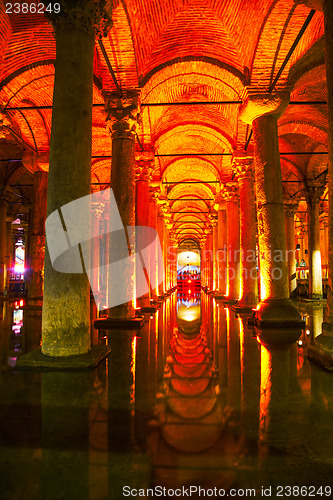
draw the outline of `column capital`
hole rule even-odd
[[[91,215],[96,218],[100,220],[102,217],[105,210],[105,203],[95,202],[94,201],[91,205]]]
[[[154,168],[154,151],[145,151],[143,152],[137,152],[135,155],[135,159],[136,161],[135,166],[136,180],[151,181],[152,177],[153,168]]]
[[[111,133],[113,138],[134,139],[137,125],[140,121],[140,91],[136,89],[132,90],[124,90],[121,98],[117,93],[104,91],[102,94],[105,100],[105,110],[107,114],[106,120],[107,126]]]
[[[80,0],[80,2],[76,2],[65,0],[59,0],[60,9],[58,13],[54,12],[45,12],[45,16],[51,24],[54,30],[56,35],[62,31],[77,30],[85,32],[92,36],[105,37],[112,26],[112,21],[110,16],[106,9],[106,0]]]
[[[294,217],[295,214],[297,210],[299,203],[299,202],[300,201],[288,199],[290,200],[284,200],[283,205],[284,205],[285,215],[288,217]]]
[[[240,109],[240,117],[244,123],[251,124],[256,119],[260,117],[269,115],[278,118],[283,114],[289,103],[290,97],[290,92],[286,90],[272,93],[273,94],[259,92],[255,89],[248,90],[246,99]]]
[[[307,202],[318,203],[325,190],[325,185],[326,184],[321,181],[313,180],[308,180],[306,183],[306,187],[304,188],[303,193],[307,201]]]
[[[234,182],[229,182],[224,185],[223,194],[222,194],[224,198],[227,203],[232,201],[237,202],[239,201],[239,196],[238,183]]]
[[[246,178],[254,179],[254,166],[253,162],[254,162],[253,156],[242,152],[235,152],[232,159],[232,167],[235,177],[238,181],[242,181]]]

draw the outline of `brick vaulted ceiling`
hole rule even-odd
[[[176,102],[242,101],[248,86],[267,91],[310,12],[306,5],[290,0],[107,0],[107,6],[112,12],[113,28],[103,42],[121,89],[141,88],[142,122],[137,132],[144,149],[154,149],[157,155],[173,154],[182,156],[156,156],[153,185],[160,183],[162,196],[168,197],[171,212],[191,211],[196,213],[185,216],[187,221],[207,220],[221,189],[220,184],[231,179],[231,156],[205,156],[206,153],[230,153],[244,148],[250,130],[239,118],[239,106],[230,104],[178,106],[167,105]],[[51,106],[56,52],[52,29],[43,15],[5,14],[4,0],[1,0],[0,51],[0,104],[3,109],[21,106]],[[16,162],[0,162],[0,184],[13,184],[19,171],[27,177],[38,168],[47,169],[52,109],[13,111],[0,114],[0,156],[2,160],[17,158]],[[326,100],[323,15],[316,12],[277,83],[276,89],[291,89],[291,100]],[[285,153],[327,151],[327,117],[325,105],[290,105],[279,121],[280,151]],[[283,179],[305,182],[327,168],[325,155],[281,155]],[[94,103],[103,103],[102,90],[116,90],[99,45],[96,43],[94,69]],[[111,141],[105,126],[105,116],[101,108],[93,108],[93,156],[110,155]],[[92,178],[94,182],[108,182],[110,178],[110,160],[101,158],[92,161]],[[175,232],[181,236],[188,230],[179,221],[183,218],[177,214],[173,216]],[[22,200],[30,202],[31,188],[16,188]],[[200,237],[202,224],[193,224],[188,233]],[[292,195],[298,188],[297,183],[286,184],[285,194]],[[204,181],[203,184],[175,184],[181,181]],[[152,107],[144,104],[164,102],[166,106]],[[12,202],[12,211],[18,210],[18,205]]]

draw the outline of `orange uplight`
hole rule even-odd
[[[191,280],[189,278],[188,283],[191,283]]]
[[[24,306],[24,300],[20,300],[20,304],[19,302],[20,307]]]

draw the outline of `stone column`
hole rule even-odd
[[[157,246],[158,242],[156,242],[155,252],[150,261],[150,270],[149,277],[150,275],[151,293],[151,299],[149,300],[155,301],[157,300],[158,292],[158,283],[159,271],[158,264],[159,266],[158,259],[158,253],[157,255],[158,248]],[[152,196],[150,196],[149,201],[149,226],[157,230],[157,211],[156,204]]]
[[[227,219],[226,206],[225,202],[219,202],[218,205],[218,229],[217,260],[218,288],[219,294],[224,295],[226,294],[226,283],[227,255]]]
[[[91,294],[90,298],[91,318],[91,337],[92,345],[98,345],[98,330],[94,328],[94,322],[98,317],[98,305],[95,298],[99,297],[101,300],[100,291],[100,284],[99,280],[100,270],[100,236],[99,236],[92,239],[91,248],[91,265],[92,273],[90,277]],[[92,203],[91,208],[91,223],[92,231],[97,227],[96,233],[100,234],[100,225],[103,213],[103,209],[105,208],[104,204],[99,202],[97,203]]]
[[[258,279],[256,249],[256,216],[254,186],[254,177],[253,158],[245,154],[235,153],[233,160],[233,168],[239,185],[240,207],[240,247],[241,251],[240,276],[240,299],[237,308],[252,310],[258,304]]]
[[[218,216],[213,214],[212,219],[212,250],[213,254],[212,271],[212,289],[214,292],[217,290],[218,282],[218,263],[217,259],[218,255],[217,253],[218,243]]]
[[[47,202],[47,188],[48,176],[47,172],[41,171],[34,172],[34,190],[29,228],[29,275],[28,296],[30,305],[41,305],[44,285],[44,269],[45,247],[45,226]]]
[[[290,297],[294,296],[296,292],[295,291],[297,287],[296,270],[296,259],[295,250],[296,246],[295,239],[295,225],[294,218],[298,205],[297,201],[296,203],[291,200],[287,200],[284,204],[285,212],[286,243],[287,256],[288,276],[289,289]]]
[[[7,211],[8,201],[10,200],[12,193],[9,189],[0,189],[0,295],[3,295],[5,288],[5,267],[6,245],[6,239],[7,231],[6,225]]]
[[[149,192],[149,183],[153,166],[154,156],[153,152],[144,152],[140,153],[136,153],[136,207],[135,222],[136,226],[149,226],[150,219],[149,214],[150,205],[149,200],[150,199]],[[137,294],[137,305],[141,307],[148,307],[150,304],[150,290],[144,295],[139,298],[139,291]],[[136,242],[137,252],[140,250],[145,248],[148,243],[145,239],[144,234],[140,231]],[[149,278],[149,273],[150,263],[148,263],[148,270],[143,260],[137,259],[136,268],[139,272],[138,266],[144,266],[146,278]]]
[[[158,208],[157,217],[157,231],[159,236],[161,247],[164,251],[164,239],[165,241],[164,234],[164,221],[162,213],[160,208]],[[165,268],[164,271],[163,276],[163,280],[158,286],[158,294],[159,296],[163,296],[165,292]]]
[[[95,3],[91,0],[83,0],[80,4],[67,1],[62,3],[61,14],[50,16],[55,29],[56,45],[56,60],[52,118],[52,127],[50,149],[50,159],[47,198],[47,216],[68,203],[90,194],[91,188],[92,99],[93,95],[93,64],[95,36],[100,26],[102,2]],[[89,282],[86,273],[76,274],[57,272],[52,266],[48,251],[46,251],[45,262],[42,340],[42,353],[51,356],[67,356],[87,353],[91,349],[90,334],[90,319]],[[85,232],[90,235],[90,207],[87,206],[86,214],[81,214],[87,221]],[[73,264],[78,268],[77,253],[72,252]]]
[[[112,236],[112,225],[113,221],[112,214],[110,214],[110,263],[125,259],[122,264],[123,269],[121,273],[115,266],[110,267],[110,280],[113,294],[117,297],[117,290],[122,290],[127,297],[132,296],[131,300],[123,304],[108,309],[108,317],[114,319],[135,319],[136,293],[135,268],[135,241],[134,234],[128,227],[135,227],[135,139],[136,127],[139,116],[139,92],[135,90],[130,90],[123,93],[122,99],[113,93],[103,93],[106,100],[107,123],[112,135],[111,187],[113,191],[125,232],[122,236]]]
[[[320,240],[319,206],[320,198],[324,192],[325,186],[315,182],[308,182],[308,185],[305,194],[307,202],[308,222],[309,236],[308,240],[309,248],[308,262],[309,268],[309,295],[311,299],[320,300],[323,298],[322,287],[322,272],[321,263]]]
[[[301,319],[296,307],[289,298],[289,289],[286,254],[285,218],[283,205],[282,182],[278,140],[277,118],[282,114],[289,102],[289,92],[278,92],[274,94],[253,94],[249,96],[243,106],[241,117],[247,123],[252,123],[253,129],[255,169],[259,242],[260,274],[260,295],[261,299],[255,315],[256,323],[262,326],[275,324],[280,326],[284,324],[292,325],[300,323]]]
[[[27,352],[40,346],[41,335],[42,305],[43,301],[44,279],[45,239],[45,226],[47,203],[47,186],[48,176],[47,172],[37,170],[34,174],[34,190],[31,210],[29,220],[29,242],[27,255],[28,273],[28,299],[27,304],[24,310],[24,322],[25,344]]]
[[[239,196],[237,183],[228,183],[225,187],[224,196],[227,203],[227,268],[228,276],[227,295],[227,299],[233,302],[239,299],[240,295],[240,231],[239,208]]]

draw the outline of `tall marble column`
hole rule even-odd
[[[99,304],[98,303],[101,298],[100,275],[100,236],[99,236],[92,239],[91,246],[91,269],[93,270],[90,277],[91,294],[90,299],[91,325],[91,339],[92,345],[98,345],[98,330],[94,326],[94,322],[98,317]],[[91,208],[91,229],[96,233],[101,234],[100,226],[105,205],[102,203],[98,202],[96,203],[92,203]]]
[[[106,100],[107,124],[112,136],[111,186],[125,231],[122,235],[111,236],[113,231],[112,225],[114,221],[110,213],[110,262],[115,262],[124,259],[122,263],[122,273],[115,266],[111,266],[110,275],[111,291],[116,297],[119,290],[123,290],[125,295],[132,298],[127,302],[108,309],[108,317],[114,319],[135,319],[136,295],[135,265],[135,246],[133,232],[130,236],[128,227],[135,227],[135,137],[137,122],[139,118],[139,92],[135,90],[123,91],[123,98],[113,93],[105,92],[104,96]]]
[[[158,246],[157,246],[160,242],[156,241],[155,251],[150,260],[150,271],[149,276],[150,274],[151,294],[151,301],[156,301],[158,296],[158,286],[159,280],[158,282],[160,272],[158,258]],[[149,199],[149,226],[157,230],[157,208],[152,193]]]
[[[227,275],[226,273],[227,267],[227,217],[226,206],[225,202],[218,202],[218,232],[217,255],[217,262],[218,288],[219,294],[224,295],[226,294],[226,288],[227,283],[226,279]]]
[[[283,202],[281,168],[279,152],[277,119],[282,114],[289,102],[289,92],[278,92],[273,94],[250,94],[242,108],[241,117],[248,124],[252,123],[253,131],[256,188],[259,243],[260,273],[260,294],[261,300],[257,307],[255,317],[256,323],[262,326],[268,325],[297,324],[301,321],[300,315],[289,297],[289,290],[286,253],[285,220]]]
[[[309,182],[305,194],[307,202],[309,237],[309,295],[311,299],[318,300],[323,299],[322,284],[321,251],[320,250],[320,234],[319,211],[319,206],[320,198],[324,192],[325,186],[317,182]]]
[[[47,203],[47,186],[48,176],[47,172],[37,170],[34,174],[34,190],[32,204],[29,221],[29,240],[27,260],[29,269],[28,274],[28,299],[27,304],[24,310],[24,321],[25,343],[27,351],[38,348],[40,344],[41,334],[41,319],[44,283],[45,236],[45,226]]]
[[[44,278],[45,239],[45,226],[47,202],[47,188],[48,176],[47,172],[41,171],[34,172],[34,190],[29,228],[29,265],[30,269],[29,276],[28,294],[29,302],[37,301],[36,306],[42,299],[44,283],[43,276]]]
[[[240,247],[241,251],[240,274],[240,299],[237,308],[250,310],[256,306],[258,302],[258,279],[256,249],[256,216],[254,186],[254,177],[253,158],[247,154],[235,153],[233,160],[233,166],[236,178],[238,180],[240,201]]]
[[[142,152],[140,153],[136,153],[136,209],[135,220],[136,226],[149,226],[150,219],[149,212],[150,207],[149,198],[149,183],[151,176],[153,166],[154,156],[154,152]],[[139,296],[139,291],[137,294],[137,305],[141,307],[148,307],[150,304],[150,291],[142,296]],[[148,242],[146,241],[143,232],[140,231],[137,238],[136,243],[137,251],[145,248]],[[150,262],[146,265],[143,260],[137,259],[136,268],[139,272],[138,266],[144,266],[146,277],[150,280],[149,272],[150,266]]]
[[[284,204],[285,212],[286,241],[287,258],[288,274],[289,292],[291,297],[295,295],[295,291],[297,287],[296,270],[296,260],[295,249],[296,245],[295,240],[295,224],[294,220],[296,209],[297,211],[298,203],[291,200],[287,200]]]
[[[5,286],[5,267],[6,245],[6,235],[7,233],[6,228],[7,208],[9,199],[10,200],[12,193],[7,189],[0,189],[0,295],[4,294]]]
[[[95,36],[100,29],[102,17],[107,15],[101,11],[104,2],[95,2],[91,0],[84,0],[78,4],[66,0],[62,5],[61,13],[50,16],[55,31],[56,47],[55,82],[54,86],[47,201],[47,216],[68,203],[90,194],[91,190],[92,106],[93,90],[93,64]],[[66,356],[84,354],[90,350],[90,305],[89,282],[86,273],[76,274],[58,272],[52,267],[48,249],[45,255],[43,316],[42,331],[42,353],[51,356]],[[81,214],[87,221],[85,231],[90,234],[90,213],[87,205],[86,212]],[[77,268],[77,254],[72,253]]]
[[[213,254],[212,271],[212,290],[215,291],[217,290],[218,282],[218,262],[217,258],[218,256],[217,252],[218,244],[218,216],[216,215],[212,215],[212,250]]]
[[[158,206],[157,217],[157,230],[160,241],[161,246],[164,251],[164,243],[165,239],[164,230],[164,221],[160,206],[159,208]],[[163,296],[166,290],[165,289],[165,270],[164,268],[163,277],[163,281],[160,282],[158,286],[158,294],[159,296]],[[164,264],[163,262],[163,267],[165,267]]]
[[[227,204],[227,272],[228,276],[227,293],[227,299],[233,301],[239,300],[240,295],[240,230],[239,207],[239,196],[237,183],[228,183],[224,189],[224,194]]]

